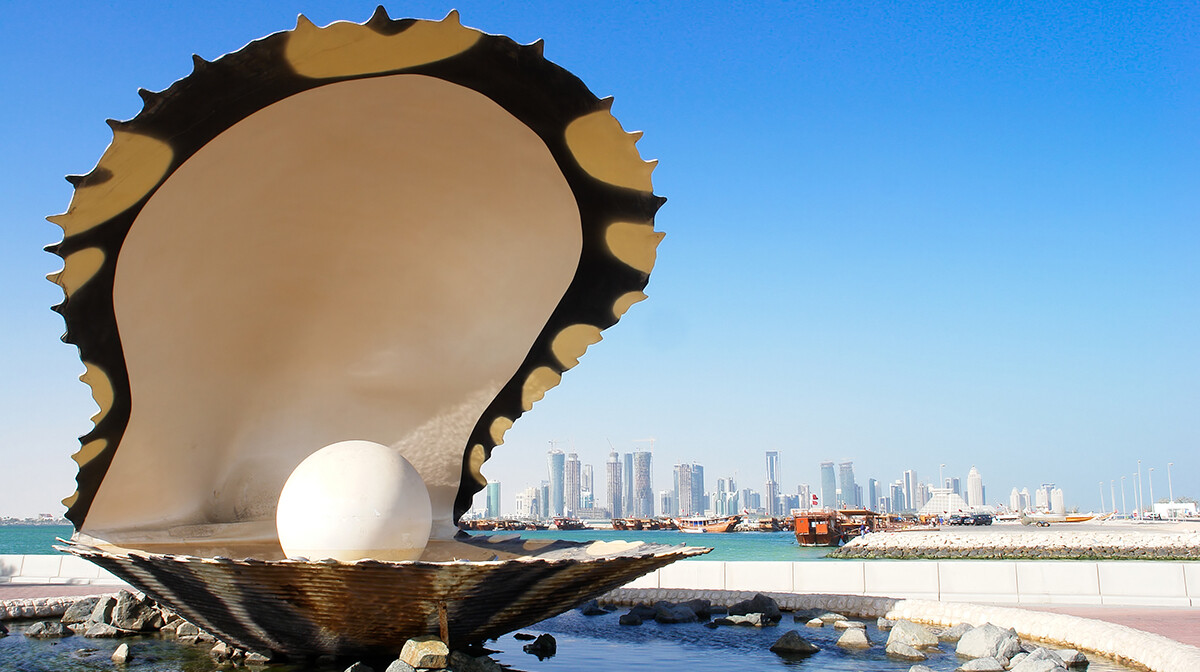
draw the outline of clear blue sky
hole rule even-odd
[[[765,450],[781,450],[784,490],[817,481],[817,461],[853,459],[859,479],[893,480],[912,467],[928,480],[939,468],[964,479],[972,463],[982,472],[990,499],[1049,480],[1065,488],[1069,506],[1099,507],[1099,484],[1153,466],[1155,496],[1167,494],[1167,462],[1172,462],[1175,495],[1200,496],[1200,7],[1193,3],[947,3],[888,8],[879,3],[662,3],[406,2],[388,6],[392,17],[440,18],[457,6],[465,24],[526,42],[544,38],[547,57],[581,77],[598,96],[615,95],[614,113],[627,129],[643,129],[642,156],[659,159],[654,189],[670,199],[656,222],[667,233],[648,294],[516,427],[483,471],[502,482],[506,509],[518,489],[542,480],[548,440],[568,443],[601,473],[609,441],[623,452],[654,436],[657,489],[667,488],[674,462],[698,460],[710,481],[736,471],[742,484],[762,489]],[[11,0],[0,5],[2,122],[0,277],[0,515],[63,511],[57,501],[74,491],[72,454],[93,410],[75,348],[58,342],[63,320],[48,309],[62,294],[42,277],[60,265],[40,248],[61,236],[43,217],[65,210],[71,191],[62,175],[88,172],[112,138],[104,118],[128,119],[140,109],[137,87],[159,90],[190,72],[193,51],[211,60],[265,34],[292,28],[301,11],[317,23],[368,18],[374,3],[75,3]]]

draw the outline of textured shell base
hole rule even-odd
[[[298,659],[318,655],[353,656],[394,656],[412,636],[440,634],[440,611],[445,610],[450,645],[455,648],[522,628],[558,614],[676,560],[709,552],[710,548],[615,542],[524,541],[518,537],[497,535],[466,538],[460,542],[494,552],[494,558],[526,552],[514,559],[488,561],[416,562],[393,563],[368,560],[353,562],[292,560],[264,561],[107,551],[69,541],[59,549],[92,561],[227,643],[276,658]]]

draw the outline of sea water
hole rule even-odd
[[[768,561],[822,560],[831,549],[798,546],[793,532],[685,533],[673,530],[617,531],[613,530],[591,529],[590,530],[560,531],[554,530],[536,531],[472,533],[498,535],[517,534],[528,539],[561,539],[570,541],[611,540],[641,541],[660,544],[711,547],[714,552],[691,559],[691,561],[734,561],[745,560]],[[71,526],[26,525],[0,526],[0,554],[54,554],[53,546],[56,538],[68,539],[73,531]]]

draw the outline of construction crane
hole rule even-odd
[[[650,437],[652,438],[636,439],[632,441],[635,443],[650,443],[649,450],[651,452],[653,452],[654,444],[657,438]]]

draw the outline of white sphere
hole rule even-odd
[[[277,508],[276,522],[279,541],[288,558],[303,557],[312,560],[328,558],[351,561],[367,558],[391,561],[417,560],[422,553],[430,535],[432,516],[428,491],[418,472],[398,451],[370,441],[354,440],[331,444],[310,455],[295,468],[282,489]]]

